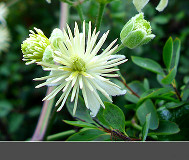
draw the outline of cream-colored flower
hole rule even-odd
[[[45,80],[47,81],[35,87],[38,88],[44,86],[55,86],[55,88],[50,94],[46,96],[43,100],[49,100],[56,96],[59,92],[63,92],[60,98],[56,103],[56,107],[61,103],[57,111],[61,110],[65,103],[69,94],[71,93],[71,101],[75,100],[74,105],[73,113],[75,113],[77,106],[79,91],[81,90],[86,106],[91,112],[92,117],[97,115],[100,106],[105,107],[98,93],[99,91],[108,99],[112,102],[111,96],[122,95],[126,93],[126,90],[121,90],[120,87],[115,84],[108,79],[108,77],[118,77],[118,75],[111,72],[118,71],[114,67],[119,65],[127,61],[123,55],[111,55],[116,50],[117,46],[112,48],[116,41],[115,39],[106,49],[104,49],[100,55],[99,53],[100,49],[105,41],[107,37],[109,32],[104,33],[97,43],[97,38],[100,32],[96,32],[95,28],[92,34],[91,29],[91,24],[89,21],[89,29],[87,39],[86,41],[85,36],[85,23],[83,23],[83,32],[80,34],[77,23],[76,25],[75,23],[74,34],[73,36],[69,26],[67,26],[68,34],[63,29],[63,39],[56,42],[60,50],[54,51],[53,56],[54,60],[58,65],[41,62],[38,62],[38,64],[44,66],[44,70],[51,71],[49,76],[46,76],[41,78],[37,78],[34,80]]]
[[[11,40],[9,31],[8,31],[7,27],[3,26],[0,25],[0,53],[4,51],[7,51],[10,45],[10,40]]]
[[[5,18],[7,17],[8,12],[8,8],[7,8],[5,3],[3,2],[1,2],[0,5],[0,23],[6,24]]]

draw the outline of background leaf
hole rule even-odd
[[[166,42],[164,47],[163,50],[163,60],[165,65],[168,70],[170,69],[172,59],[173,55],[173,40],[171,36]]]
[[[174,122],[161,120],[159,124],[159,126],[157,130],[153,130],[155,131],[149,133],[149,135],[169,135],[178,133],[180,130],[177,124],[175,123]]]
[[[106,135],[105,137],[102,137],[104,138],[100,140],[106,140],[110,139],[110,135],[107,135],[107,133],[98,129],[83,129],[81,130],[77,133],[74,134],[67,139],[67,141],[92,141],[99,138],[100,137]]]
[[[150,113],[146,115],[146,120],[143,126],[142,131],[142,141],[145,141],[147,136],[150,124],[151,114],[152,113]]]
[[[134,63],[139,66],[152,72],[159,74],[164,74],[163,70],[159,64],[153,60],[148,58],[144,58],[133,56],[131,57],[133,62]]]
[[[136,114],[142,126],[143,124],[144,126],[144,122],[145,124],[147,114],[151,113],[150,125],[149,128],[152,129],[156,129],[158,128],[159,120],[156,109],[154,105],[151,100],[147,99],[149,100],[143,101],[145,102],[141,104],[143,105],[139,105],[141,106],[137,109]]]
[[[105,104],[105,108],[103,112],[103,116],[108,125],[110,126],[114,129],[117,129],[122,132],[125,132],[125,118],[124,114],[120,108],[113,104],[107,102],[103,103]]]

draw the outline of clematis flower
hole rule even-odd
[[[33,63],[42,61],[44,53],[46,49],[46,47],[48,52],[49,54],[49,47],[48,49],[47,46],[51,45],[49,40],[40,29],[34,28],[37,33],[33,32],[35,31],[30,30],[31,34],[29,35],[30,37],[25,40],[21,45],[21,47],[23,54],[23,60],[26,61],[26,65],[32,64]],[[45,60],[47,59],[46,57]]]
[[[126,93],[126,90],[121,90],[119,86],[110,81],[109,77],[118,77],[118,75],[112,72],[119,70],[114,67],[119,65],[127,61],[124,55],[111,55],[116,49],[118,45],[114,46],[116,39],[105,49],[99,55],[100,50],[108,35],[109,31],[103,34],[101,38],[97,41],[98,36],[100,32],[96,33],[96,29],[91,33],[91,22],[89,22],[89,27],[87,41],[85,37],[85,21],[83,24],[83,32],[80,34],[77,23],[75,23],[74,36],[67,25],[68,33],[64,30],[61,36],[57,36],[57,33],[61,31],[57,29],[55,30],[58,31],[54,34],[61,39],[56,41],[51,34],[51,39],[53,40],[54,48],[58,48],[53,53],[53,58],[56,64],[51,64],[43,62],[36,62],[40,65],[44,66],[44,71],[51,71],[49,76],[33,79],[36,80],[47,80],[43,83],[35,87],[37,88],[45,86],[55,86],[54,90],[50,94],[46,96],[43,100],[49,100],[56,96],[60,92],[62,93],[55,105],[58,106],[59,104],[57,111],[60,111],[63,107],[67,99],[69,94],[71,94],[71,101],[74,101],[74,105],[73,114],[75,114],[77,106],[79,91],[81,90],[85,103],[86,107],[91,111],[91,116],[95,117],[99,110],[100,106],[105,107],[100,97],[98,92],[100,92],[108,99],[112,102],[111,96],[122,95]],[[60,38],[63,35],[63,39]]]
[[[133,4],[134,4],[138,12],[142,12],[141,11],[146,5],[149,1],[150,0],[133,0]],[[157,7],[156,6],[156,10],[158,10],[160,12],[164,10],[167,6],[168,4],[168,0],[160,0],[160,1]]]
[[[8,31],[7,27],[3,26],[0,25],[0,53],[4,51],[7,51],[10,45],[10,40],[11,40],[9,31]]]

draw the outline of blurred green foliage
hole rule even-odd
[[[54,28],[59,26],[59,22],[60,4],[58,0],[53,0],[50,5],[44,0],[21,0],[9,7],[9,14],[7,20],[7,24],[10,31],[12,40],[9,51],[0,55],[0,140],[26,140],[31,137],[35,129],[42,106],[42,100],[46,92],[46,88],[38,89],[34,87],[39,83],[32,80],[34,78],[41,77],[45,74],[40,67],[35,65],[26,66],[22,60],[21,45],[22,41],[28,37],[29,29],[36,27],[41,29],[48,38]],[[127,63],[121,65],[120,70],[131,88],[132,85],[134,89],[139,95],[150,88],[159,88],[161,87],[156,78],[156,74],[150,72],[134,64],[131,59],[131,56],[138,56],[152,59],[165,67],[162,57],[164,44],[170,36],[174,38],[179,37],[182,45],[180,59],[177,72],[177,83],[179,91],[185,80],[185,84],[188,85],[187,76],[189,73],[189,65],[188,61],[189,55],[189,50],[187,47],[189,43],[188,39],[189,35],[189,23],[188,19],[189,13],[188,7],[189,1],[181,0],[170,0],[168,7],[162,12],[155,11],[158,1],[153,1],[144,8],[145,18],[150,21],[153,31],[156,36],[154,40],[147,45],[142,46],[132,50],[125,48],[118,54],[124,54],[129,59]],[[155,129],[158,122],[163,128],[171,121],[176,122],[171,125],[174,131],[169,130],[166,132],[175,132],[176,134],[169,136],[165,134],[159,136],[160,140],[189,140],[189,129],[188,125],[189,115],[189,106],[180,107],[169,109],[165,106],[161,106],[156,111],[150,101],[146,100],[138,109],[132,107],[130,102],[136,102],[136,98],[132,101],[133,96],[128,94],[124,97],[114,97],[114,104],[121,108],[127,122],[141,109],[141,107],[145,107],[145,103],[150,103],[151,109],[154,111],[150,114],[158,115],[159,119],[156,117],[154,124],[150,123],[152,118],[139,115],[139,120],[145,127],[146,132],[150,128]],[[119,37],[120,32],[128,20],[137,13],[131,0],[116,0],[107,5],[101,27],[101,34],[110,29],[110,33],[104,47],[114,40]],[[62,111],[57,114],[51,133],[53,134],[73,129],[77,132],[80,127],[73,127],[61,120],[74,120],[65,106]],[[86,21],[92,20],[94,25],[98,9],[98,3],[94,0],[90,0],[82,4]],[[103,135],[101,130],[93,129],[85,129],[71,136],[68,140],[74,140],[83,135],[90,134],[90,140],[106,140],[111,138],[106,135],[97,137],[96,135]],[[78,14],[74,7],[70,7],[70,13],[68,18],[68,22],[73,29],[74,21],[80,22]],[[139,131],[128,128],[126,132],[130,135],[138,137]],[[177,123],[181,130],[178,134],[178,127],[174,124]],[[7,5],[12,0],[6,0]],[[159,132],[157,129],[153,132]],[[59,140],[65,140],[65,137]],[[144,136],[147,134],[143,131]],[[118,134],[117,132],[111,134]]]

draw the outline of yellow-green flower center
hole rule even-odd
[[[81,72],[82,71],[86,71],[85,64],[85,63],[82,58],[76,56],[72,58],[72,67],[73,71],[77,71]]]

